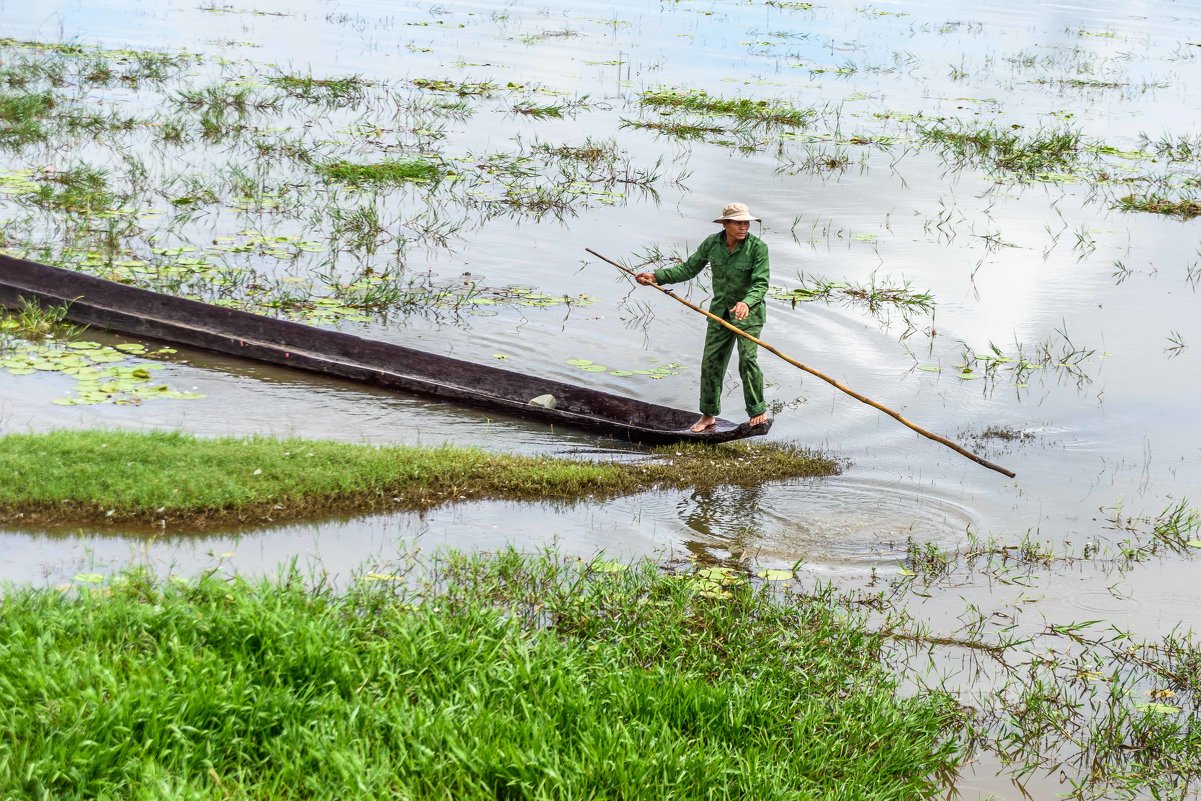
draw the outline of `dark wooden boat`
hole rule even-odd
[[[697,435],[689,430],[697,414],[560,382],[432,354],[397,345],[162,294],[72,271],[0,255],[0,304],[16,308],[24,297],[51,306],[67,302],[69,320],[134,336],[158,340],[339,377],[396,390],[600,433],[616,439],[652,444],[694,440],[721,442],[767,433],[771,421],[756,427],[719,420],[715,428]],[[530,405],[530,401],[545,394],[555,397],[555,408]]]

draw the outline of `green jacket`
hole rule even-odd
[[[739,301],[744,301],[749,307],[749,317],[738,325],[744,328],[756,324],[761,325],[765,319],[765,307],[764,298],[769,287],[769,258],[766,243],[751,234],[731,252],[727,249],[724,230],[704,240],[686,261],[674,266],[653,271],[658,284],[672,284],[689,280],[697,275],[707,264],[712,266],[713,284],[713,296],[709,311],[728,320],[733,320],[729,310]]]

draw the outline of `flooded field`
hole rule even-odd
[[[1200,329],[1197,284],[1201,279],[1201,2],[1056,4],[709,2],[523,4],[507,3],[52,2],[0,5],[0,245],[4,252],[172,293],[320,325],[686,409],[695,407],[703,326],[698,316],[584,253],[585,246],[631,265],[661,266],[698,245],[724,203],[743,200],[764,221],[751,230],[771,247],[773,285],[764,339],[791,356],[1018,473],[1014,480],[983,469],[766,353],[760,356],[776,421],[770,437],[801,442],[847,461],[842,476],[782,486],[648,495],[602,504],[471,504],[409,515],[335,521],[201,537],[107,531],[7,531],[0,579],[58,584],[146,559],[184,571],[216,563],[264,573],[292,560],[342,576],[418,549],[558,546],[568,553],[695,558],[705,565],[780,570],[906,592],[911,612],[937,630],[1058,638],[1041,655],[1070,647],[1059,626],[1095,620],[1155,641],[1191,630],[1200,598],[1192,555],[1201,545],[1195,490],[1201,485]],[[474,444],[505,451],[628,456],[609,441],[232,359],[85,332],[81,349],[6,335],[0,358],[0,429],[14,433],[64,427],[171,428],[204,435],[268,433],[377,443]],[[961,796],[1017,798],[1011,752],[986,754],[958,787]],[[1127,706],[1190,726],[1196,711],[1152,682],[1130,685]],[[1034,798],[1071,791],[1079,767],[1022,777]],[[731,370],[722,416],[742,420],[741,393]],[[958,653],[935,660],[969,686]],[[97,375],[120,387],[95,390]]]

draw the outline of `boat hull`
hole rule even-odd
[[[719,420],[716,428],[699,434],[689,431],[697,413],[412,349],[407,347],[163,294],[65,269],[0,255],[0,305],[18,308],[25,297],[49,305],[67,304],[69,320],[113,331],[338,377],[376,386],[599,433],[619,440],[656,444],[686,441],[723,442],[767,433],[771,422],[755,427]],[[548,394],[556,398],[554,409],[530,404],[531,399]]]

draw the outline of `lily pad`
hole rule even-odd
[[[1138,705],[1137,709],[1155,714],[1168,715],[1177,714],[1181,712],[1181,708],[1172,705],[1154,702]]]
[[[593,364],[592,360],[585,359],[573,358],[566,361],[568,365],[580,367],[591,365]]]
[[[792,579],[793,575],[792,571],[779,569],[767,569],[756,572],[756,575],[768,581],[787,581]]]
[[[698,570],[693,574],[697,578],[712,581],[730,582],[735,581],[739,578],[739,574],[731,568],[725,567],[711,567]]]

